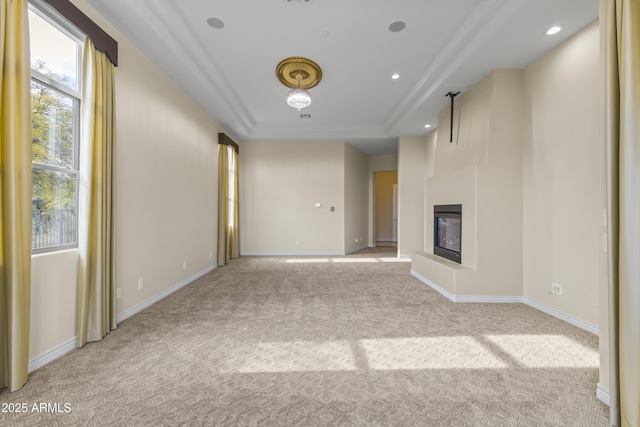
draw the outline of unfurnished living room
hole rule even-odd
[[[0,0],[0,244],[0,425],[46,425],[485,426],[640,426],[640,129],[640,3],[634,0],[457,0],[453,1],[223,0]]]

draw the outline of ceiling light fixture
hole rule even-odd
[[[428,128],[432,127],[431,126],[430,124],[427,124],[423,127]]]
[[[213,28],[217,29],[221,29],[223,28],[225,24],[224,23],[221,19],[213,17],[211,17],[206,20],[207,24]]]
[[[403,30],[406,26],[405,22],[401,21],[396,21],[392,23],[391,23],[388,28],[390,32],[399,32]]]
[[[399,79],[400,75],[396,73],[397,74],[394,74],[391,76],[393,80]]]
[[[549,28],[546,33],[548,35],[552,35],[556,34],[561,31],[562,28],[559,26],[554,26],[550,28]]]
[[[292,89],[288,93],[287,100],[287,104],[299,111],[303,108],[308,107],[311,103],[311,97],[310,93],[307,89],[315,87],[320,81],[322,77],[322,71],[318,64],[313,61],[306,58],[298,57],[290,57],[281,61],[276,68],[276,75],[282,84]]]
[[[310,92],[306,90],[299,88],[289,90],[287,98],[287,104],[292,107],[297,109],[299,111],[303,108],[308,107],[311,103],[311,99]],[[301,74],[296,75],[296,79],[301,80],[302,78]]]

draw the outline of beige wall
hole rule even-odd
[[[603,245],[604,174],[604,155],[600,118],[599,31],[597,23],[593,23],[557,48],[525,69],[525,127],[523,176],[524,180],[524,295],[530,298],[594,325],[600,325],[601,346],[606,343],[607,327],[601,324],[601,319],[606,320],[606,314],[599,317],[599,310],[606,307],[606,292],[601,295],[601,289],[606,287],[606,263]],[[563,296],[549,295],[552,282],[562,285]],[[602,350],[600,360],[608,365],[608,350]],[[608,372],[606,368],[604,382],[608,384]]]
[[[76,309],[78,253],[75,249],[46,254],[34,255],[32,259],[31,274],[31,294],[30,335],[29,360],[32,360],[38,356],[76,337]]]
[[[125,310],[214,264],[217,257],[217,144],[220,127],[138,52],[123,43],[120,49],[120,59],[122,66],[117,79],[118,91],[118,240],[117,244],[118,286],[122,287],[121,309]],[[144,278],[144,288],[138,292],[137,285],[139,278]]]
[[[369,156],[369,168],[370,172],[385,171],[393,171],[398,169],[398,154],[387,154],[385,155],[375,155]]]
[[[423,250],[423,245],[425,230],[424,192],[427,157],[427,137],[400,137],[398,144],[399,157],[398,163],[398,255],[406,257],[410,257],[413,252]]]
[[[250,141],[242,143],[240,175],[240,248],[242,254],[344,254],[345,230],[344,220],[345,216],[345,142],[262,142]],[[318,202],[322,207],[314,207]],[[334,207],[336,211],[330,211],[330,207]]]
[[[597,24],[593,24],[527,68],[525,75],[526,118],[524,148],[524,293],[529,297],[596,325],[598,321],[599,262],[602,257],[602,215],[603,210],[602,189],[603,183],[602,142],[600,137],[599,92],[599,33]],[[548,295],[553,282],[562,285],[563,296]]]
[[[425,252],[433,253],[433,205],[462,204],[462,265],[468,269],[458,274],[455,282],[439,284],[455,295],[522,296],[522,106],[523,70],[496,70],[476,84],[456,100],[454,143],[450,143],[449,107],[440,112],[433,175],[426,180],[425,199]],[[425,160],[425,170],[429,170],[431,162]]]
[[[345,241],[344,245],[346,253],[351,253],[368,246],[368,212],[369,204],[368,189],[369,167],[369,156],[356,149],[349,144],[345,144],[345,199],[344,203],[345,209]]]
[[[83,1],[75,0],[74,4],[111,34],[119,42],[119,65],[116,70],[117,158],[117,268],[116,281],[123,297],[117,301],[119,315],[196,274],[215,265],[217,242],[217,135],[221,128],[129,42]],[[33,256],[30,360],[75,337],[77,251],[68,251]],[[138,281],[143,278],[143,289],[138,291]]]

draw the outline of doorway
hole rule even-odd
[[[397,246],[397,229],[398,225],[397,218],[397,171],[382,171],[374,173],[375,194],[374,215],[374,233],[376,246]]]

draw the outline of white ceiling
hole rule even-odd
[[[423,135],[435,128],[439,111],[449,103],[448,92],[465,90],[494,68],[522,68],[598,18],[598,0],[235,0],[87,0],[237,140],[346,141],[371,155],[397,152],[397,137]],[[286,104],[287,88],[278,81],[274,70],[281,60],[292,56],[308,57],[322,66],[323,80],[311,91],[312,105],[299,112]],[[407,23],[403,31],[391,32],[388,26],[397,20]],[[206,23],[212,17],[224,22],[223,29],[215,29]],[[564,30],[553,36],[546,36],[546,29],[559,24]],[[300,113],[311,114],[311,119],[300,119]],[[390,79],[393,73],[401,74],[399,80]]]

